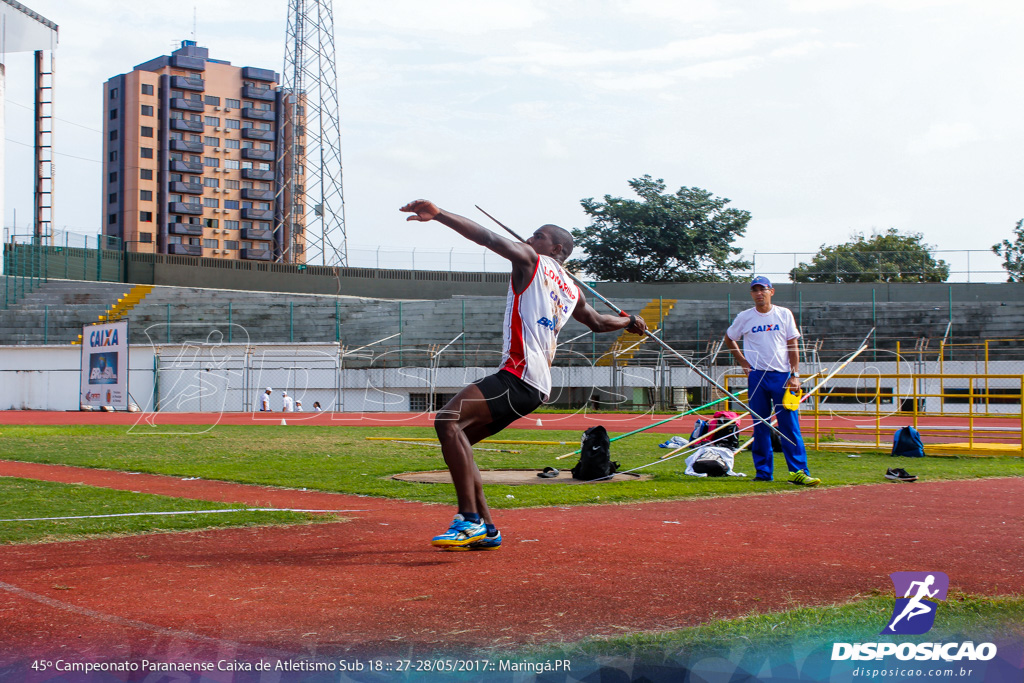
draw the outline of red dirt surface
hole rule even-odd
[[[951,576],[950,590],[982,594],[1024,593],[1023,479],[1014,478],[793,490],[789,493],[655,503],[498,511],[496,519],[504,534],[504,546],[496,552],[438,552],[428,539],[448,526],[450,507],[351,496],[2,461],[0,475],[62,481],[191,498],[266,506],[349,510],[348,521],[306,526],[233,529],[2,547],[0,553],[0,665],[36,656],[84,661],[149,658],[164,661],[253,657],[334,656],[355,652],[413,657],[444,648],[480,656],[491,648],[692,626],[718,618],[848,600],[875,590],[891,594],[891,571],[940,570]]]

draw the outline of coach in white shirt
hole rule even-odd
[[[790,411],[782,407],[784,391],[800,391],[799,359],[797,343],[800,333],[790,309],[770,303],[775,290],[767,277],[757,276],[750,282],[751,294],[755,307],[740,312],[725,334],[725,341],[736,361],[748,376],[748,399],[750,408],[760,417],[769,420],[774,411],[782,437],[782,448],[791,475],[790,482],[803,485],[817,485],[821,481],[809,476],[806,453],[799,426],[798,411]],[[773,481],[773,456],[770,427],[763,421],[756,421],[754,429],[752,456],[756,471],[755,481]],[[743,350],[737,344],[743,340]]]

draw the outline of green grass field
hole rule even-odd
[[[453,490],[449,484],[420,484],[393,480],[389,477],[402,472],[445,469],[439,448],[364,440],[368,435],[410,438],[434,436],[432,429],[411,427],[221,426],[202,434],[179,435],[128,433],[125,427],[63,427],[14,426],[3,429],[3,457],[30,462],[53,463],[277,486],[293,487],[432,502],[452,502]],[[776,463],[777,482],[755,484],[749,452],[737,456],[736,470],[749,474],[747,478],[695,478],[684,475],[684,457],[657,462],[667,451],[656,446],[667,436],[643,434],[612,443],[612,457],[625,470],[650,464],[641,471],[653,476],[651,481],[567,486],[488,486],[489,501],[496,508],[648,501],[757,492],[791,492],[797,489],[785,481],[785,461],[779,456]],[[985,458],[958,457],[897,459],[881,453],[857,453],[857,459],[837,451],[821,451],[809,454],[810,469],[826,486],[883,483],[886,468],[901,465],[925,480],[1024,475],[1024,459],[1015,457]],[[576,461],[576,456],[556,461],[555,457],[573,450],[579,439],[579,432],[507,430],[500,435],[505,439],[567,441],[568,446],[494,445],[490,447],[521,450],[520,454],[477,451],[476,456],[480,469],[541,469],[549,464],[567,472]]]
[[[14,478],[0,478],[0,544],[66,540],[88,537],[189,530],[218,527],[308,523],[318,521],[338,521],[336,515],[281,512],[247,511],[246,506],[144,494],[79,485]],[[234,511],[225,513],[135,515],[135,513],[163,513],[228,509]],[[44,517],[76,517],[81,516],[95,518],[19,521]],[[133,515],[103,517],[99,515]]]
[[[369,435],[410,438],[434,436],[432,429],[406,427],[222,426],[197,434],[150,434],[121,427],[6,426],[1,435],[4,459],[129,471],[445,503],[455,500],[450,484],[421,484],[394,480],[390,476],[402,472],[445,469],[439,448],[366,440]],[[612,457],[626,469],[651,464],[641,471],[654,477],[649,481],[568,486],[486,486],[490,502],[496,508],[632,502],[769,492],[797,493],[801,490],[785,481],[785,464],[780,455],[775,466],[779,481],[755,484],[749,453],[738,455],[736,469],[750,474],[747,478],[695,478],[684,475],[684,457],[658,462],[667,451],[656,446],[666,435],[642,434],[612,443]],[[858,453],[855,459],[840,451],[811,452],[811,470],[827,486],[884,483],[898,487],[916,484],[889,483],[883,478],[886,468],[899,464],[926,480],[1024,475],[1024,459],[1014,457],[894,459],[883,453]],[[188,520],[135,518],[130,521],[34,523],[34,531],[10,536],[0,527],[0,542],[14,542],[101,533],[133,533],[163,529],[286,521],[261,512],[250,518],[235,514],[223,516],[200,515]],[[1,508],[4,519],[162,509],[159,495],[132,501],[131,494],[110,492],[107,498],[77,495],[29,495],[27,482],[21,482],[22,489],[4,497],[8,506],[22,500],[16,508]],[[496,448],[521,450],[521,454],[477,451],[480,469],[538,469],[551,465],[563,470],[565,477],[577,457],[555,460],[555,456],[573,451],[579,432],[509,430],[500,435],[506,439],[566,441],[567,446],[491,445]],[[180,503],[197,509],[193,500]],[[309,521],[304,517],[287,521]]]

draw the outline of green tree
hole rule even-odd
[[[751,263],[733,258],[742,250],[732,246],[733,241],[744,234],[750,218],[750,212],[726,207],[730,200],[716,197],[704,189],[683,187],[673,194],[665,194],[665,181],[646,175],[629,181],[630,186],[640,199],[627,199],[605,195],[603,203],[590,198],[581,200],[581,205],[591,220],[591,225],[572,231],[576,245],[586,252],[585,257],[568,262],[571,269],[584,271],[601,280],[633,282],[669,281],[717,281],[734,279],[733,270],[750,270]]]
[[[823,245],[810,263],[802,263],[790,271],[791,281],[798,282],[943,282],[949,277],[949,266],[944,260],[936,260],[931,253],[932,246],[922,243],[922,233],[900,234],[896,228],[891,228],[882,233],[875,233],[869,239],[862,233],[855,233],[847,243],[831,246]]]
[[[1007,282],[1024,282],[1024,218],[1016,223],[1014,231],[1014,239],[1012,243],[1005,239],[1000,243],[992,246],[992,252],[1004,258],[1003,266],[1008,274]]]

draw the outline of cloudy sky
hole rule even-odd
[[[1024,139],[1024,4],[1005,0],[761,0],[754,2],[703,0],[388,0],[354,2],[335,1],[348,240],[353,265],[371,265],[375,248],[418,250],[421,265],[431,253],[474,251],[439,224],[405,223],[397,207],[419,196],[478,219],[475,203],[526,233],[545,222],[580,228],[587,222],[578,202],[582,197],[629,196],[628,180],[649,173],[670,187],[700,186],[753,213],[743,248],[780,271],[792,266],[792,257],[769,257],[768,252],[810,252],[862,232],[890,228],[918,232],[940,250],[985,250],[1010,234],[1024,212],[1019,168]],[[193,32],[193,4],[142,0],[32,0],[26,4],[61,26],[57,63],[58,227],[95,234],[101,218],[102,82],[160,54],[167,54]],[[215,58],[282,71],[287,0],[208,1],[196,4],[197,38]],[[6,227],[16,211],[22,226],[31,212],[31,64],[29,55],[8,55]],[[971,268],[998,268],[998,260],[974,254]]]

